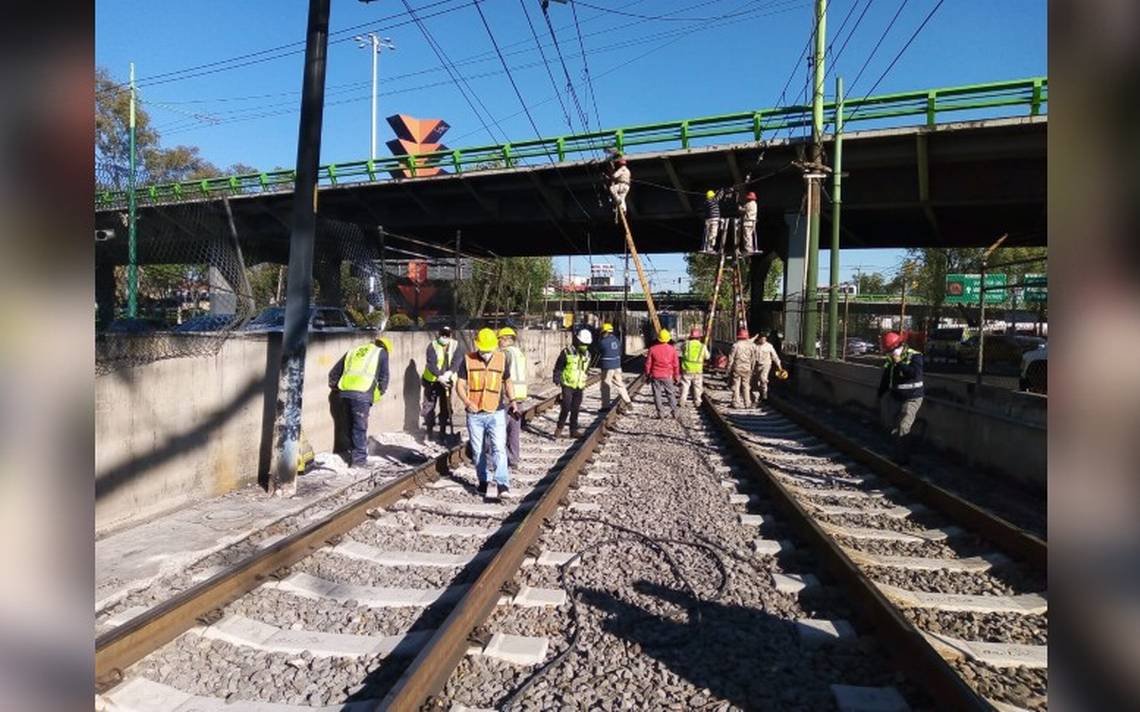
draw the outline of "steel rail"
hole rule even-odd
[[[571,485],[577,482],[579,472],[592,457],[595,449],[605,438],[609,428],[620,415],[618,408],[621,399],[615,399],[608,413],[588,430],[579,448],[544,492],[534,507],[514,530],[509,538],[398,680],[376,709],[410,712],[422,709],[430,698],[441,691],[467,651],[467,641],[472,632],[490,616],[498,602],[504,586],[518,571],[529,547],[537,540],[543,527],[561,503]],[[630,386],[631,396],[639,391],[644,382],[644,376],[639,376]]]
[[[260,585],[279,569],[292,565],[327,545],[329,540],[345,533],[363,522],[369,510],[390,505],[421,486],[458,466],[462,461],[467,443],[461,442],[430,461],[393,481],[383,484],[322,518],[242,560],[204,581],[154,606],[96,639],[95,678],[97,691],[117,684],[126,668],[193,627],[201,618],[239,598]],[[556,405],[561,397],[559,392],[523,410],[523,423]],[[601,381],[597,375],[587,380],[587,388]]]
[[[843,434],[811,418],[780,397],[770,397],[768,403],[781,414],[807,431],[897,485],[907,490],[922,502],[938,510],[956,522],[964,525],[991,542],[1005,553],[1041,572],[1046,572],[1048,567],[1047,542],[1001,517],[972,503],[948,490],[925,479]]]
[[[860,569],[833,538],[827,534],[751,449],[743,438],[706,396],[703,407],[718,428],[747,464],[746,473],[761,483],[770,493],[773,501],[785,514],[789,523],[821,557],[823,564],[852,595],[852,600],[875,629],[900,667],[922,685],[942,710],[992,710],[993,706],[967,684],[921,633]]]

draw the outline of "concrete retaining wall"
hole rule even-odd
[[[925,441],[959,462],[1020,483],[1036,490],[1045,490],[1047,468],[1047,398],[983,385],[977,393],[973,383],[929,374],[924,375],[926,397],[919,413],[917,428],[925,428]],[[877,389],[881,370],[874,366],[800,358],[795,361],[795,372],[791,382],[798,394],[832,405],[878,413]]]
[[[275,375],[280,358],[280,334],[232,337],[214,357],[171,359],[113,373],[96,379],[96,532],[104,532],[173,509],[192,499],[225,493],[259,480],[269,469],[277,385]],[[391,383],[382,401],[372,409],[370,433],[399,430],[415,432],[419,426],[420,375],[426,348],[435,335],[428,332],[392,332]],[[313,335],[307,350],[303,421],[304,433],[318,452],[332,450],[333,430],[326,375],[337,359],[365,338],[360,335]],[[559,351],[569,340],[566,332],[527,330],[520,334],[520,344],[529,359],[531,387],[544,391]],[[473,334],[460,333],[461,349],[470,344]]]

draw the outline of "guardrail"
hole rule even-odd
[[[607,148],[626,154],[633,148],[653,146],[657,149],[687,148],[704,139],[738,138],[759,142],[779,131],[812,126],[812,106],[794,105],[730,114],[616,128],[586,133],[327,165],[319,167],[320,184],[325,186],[391,180],[393,176],[415,177],[425,169],[441,168],[463,173],[571,160],[598,154]],[[1046,113],[1048,97],[1047,77],[1025,79],[880,95],[844,101],[844,126],[919,116],[925,126],[934,126],[946,115],[1019,106],[1032,117]],[[135,199],[144,204],[293,190],[295,175],[291,169],[137,187]],[[109,209],[127,205],[126,190],[96,190],[96,209]],[[830,117],[834,112],[834,103],[825,103],[825,114]]]

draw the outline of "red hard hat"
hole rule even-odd
[[[755,193],[750,191],[745,195],[745,199],[749,201],[753,201],[757,200],[757,197]]]
[[[690,338],[699,338],[702,336],[702,332],[701,328],[697,327],[693,327],[690,332]]]
[[[626,159],[623,157],[621,157],[616,160],[616,164],[619,165],[626,165],[627,163]]]
[[[749,339],[749,332],[745,329],[739,329],[737,333],[737,339]]]
[[[898,347],[903,342],[903,338],[899,333],[891,331],[884,334],[882,338],[882,344],[884,351],[891,351]]]

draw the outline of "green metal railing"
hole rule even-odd
[[[439,167],[461,174],[497,168],[587,158],[606,148],[629,154],[631,149],[652,146],[657,149],[688,148],[703,140],[734,138],[760,142],[779,131],[810,128],[812,120],[811,105],[792,106],[603,130],[595,132],[378,159],[325,165],[319,169],[322,186],[390,180],[393,172],[405,172],[414,178],[420,170]],[[882,95],[843,101],[845,127],[879,121],[921,117],[925,126],[933,126],[950,114],[1018,107],[1031,117],[1047,113],[1047,77],[1025,79]],[[135,198],[144,203],[156,203],[293,189],[295,174],[291,169],[138,187]],[[118,208],[127,203],[127,191],[104,190],[96,192],[96,209]],[[834,103],[825,104],[825,112],[834,113]]]

